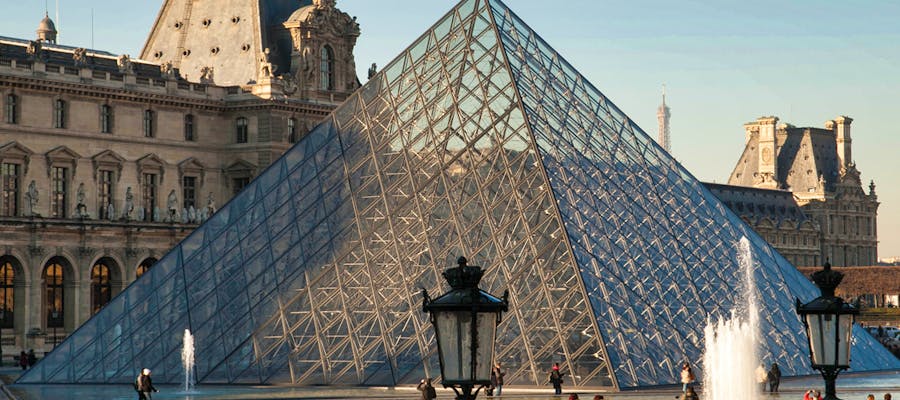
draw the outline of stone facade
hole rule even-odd
[[[0,340],[7,357],[24,347],[44,351],[74,330],[229,199],[315,125],[358,86],[352,52],[359,29],[354,19],[334,8],[333,2],[300,3],[292,9],[279,8],[284,14],[281,30],[305,29],[301,43],[330,49],[333,58],[309,63],[313,76],[334,79],[330,87],[317,81],[305,86],[290,75],[276,75],[278,54],[259,54],[255,70],[227,73],[229,65],[180,64],[193,73],[186,77],[172,60],[145,61],[100,51],[73,48],[39,40],[0,39],[0,178],[2,185],[0,218]],[[219,19],[241,18],[239,23],[257,27],[253,19],[266,14],[272,22],[279,16],[265,8],[267,2],[247,2],[247,12],[206,10]],[[177,1],[166,2],[145,53],[153,49],[156,32],[178,6]],[[208,39],[192,37],[203,33],[190,32],[184,40],[191,43]],[[53,25],[49,19],[40,23],[42,28]]]
[[[863,189],[860,173],[851,155],[851,118],[842,116],[826,122],[824,129],[808,127],[799,128],[788,124],[778,124],[778,117],[762,117],[745,125],[746,137],[744,151],[729,178],[728,185],[790,192],[797,205],[818,230],[820,258],[813,264],[808,264],[808,259],[799,259],[800,265],[816,265],[828,259],[834,266],[857,266],[874,265],[877,260],[877,214],[878,204],[874,182],[870,182],[868,194]],[[779,240],[769,241],[786,255],[795,253]],[[771,228],[761,222],[751,222],[752,226],[760,232],[768,232]],[[791,237],[787,232],[780,232],[776,238]],[[753,197],[748,197],[747,202],[754,202]],[[743,215],[741,211],[732,207],[739,215]],[[741,203],[732,198],[732,204]]]

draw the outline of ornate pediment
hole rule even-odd
[[[257,166],[247,161],[242,159],[238,159],[227,167],[226,167],[224,171],[228,176],[233,177],[254,176]]]
[[[101,170],[110,170],[115,171],[116,175],[115,179],[118,181],[121,177],[121,171],[126,160],[122,156],[111,150],[106,150],[91,157],[93,166],[94,180],[97,181],[98,177],[98,172]]]
[[[21,164],[23,169],[23,175],[27,175],[28,167],[31,155],[34,154],[31,150],[15,141],[6,144],[0,147],[0,163],[6,163],[10,162],[14,163]]]
[[[199,176],[201,182],[204,180],[206,166],[194,157],[189,157],[178,164],[179,176],[179,180],[186,175],[190,175]]]
[[[165,161],[155,154],[151,153],[140,158],[136,161],[138,176],[138,182],[140,183],[144,174],[157,174],[159,177],[159,183],[162,184],[166,164]]]
[[[81,155],[64,145],[63,146],[59,146],[49,151],[45,155],[47,166],[47,173],[49,178],[53,166],[58,166],[67,167],[72,169],[71,176],[75,176],[75,169],[77,166],[77,162],[81,157]]]

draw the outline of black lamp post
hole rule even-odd
[[[801,304],[800,300],[796,298],[796,309],[804,324],[808,338],[812,368],[820,371],[825,381],[825,400],[839,400],[836,396],[835,381],[840,371],[849,368],[851,344],[852,328],[855,317],[859,312],[858,307],[844,302],[842,298],[835,296],[835,289],[840,283],[843,278],[843,274],[831,269],[831,265],[826,261],[823,270],[814,273],[811,277],[821,291],[821,296],[805,304]]]
[[[475,399],[480,388],[490,384],[490,375],[493,357],[496,328],[501,320],[502,313],[508,310],[508,290],[501,299],[477,288],[484,271],[478,266],[468,266],[465,257],[459,257],[457,267],[446,270],[443,275],[453,289],[448,292],[432,300],[423,289],[423,311],[429,312],[435,332],[438,348],[443,387],[453,387],[458,400],[468,400]]]

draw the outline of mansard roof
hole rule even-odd
[[[765,218],[772,220],[775,224],[781,226],[784,222],[791,221],[797,226],[803,222],[809,220],[808,216],[800,209],[791,192],[783,190],[775,190],[704,182],[704,184],[718,199],[724,203],[735,213],[750,220],[759,220]]]

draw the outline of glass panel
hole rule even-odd
[[[836,359],[837,365],[846,366],[850,366],[850,350],[852,342],[852,329],[854,316],[845,314],[843,315],[839,315],[838,334],[837,334],[839,342],[837,347],[838,353]]]
[[[497,314],[493,313],[479,313],[477,317],[477,322],[478,336],[476,358],[477,365],[475,379],[482,381],[489,381],[493,363],[493,355],[497,322],[498,318]]]

